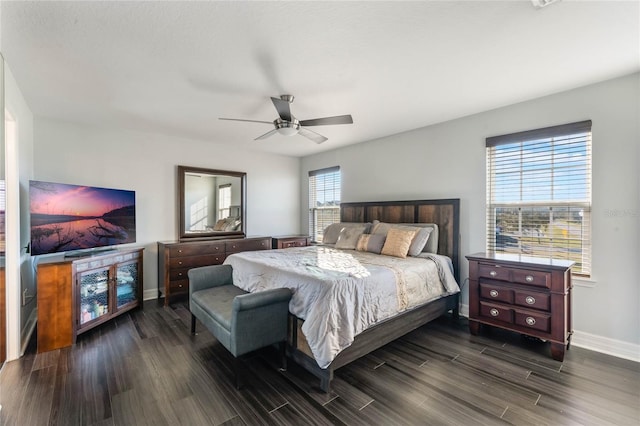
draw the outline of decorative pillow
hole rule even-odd
[[[325,244],[336,244],[341,231],[345,228],[355,228],[359,229],[359,234],[366,233],[368,228],[371,225],[368,223],[360,223],[342,222],[334,223],[329,225],[324,229],[322,243]]]
[[[417,232],[414,230],[406,230],[394,227],[394,228],[389,229],[381,254],[391,256],[406,258],[412,240]]]
[[[344,227],[341,231],[335,244],[335,248],[342,249],[355,249],[359,238],[362,234],[363,228],[357,227]]]
[[[225,218],[225,223],[222,230],[228,232],[237,230],[241,222],[240,220],[234,217],[230,217],[226,219]]]
[[[413,256],[417,256],[424,251],[433,253],[437,253],[437,237],[438,239],[437,225],[435,224],[418,223],[413,226],[415,224],[394,224],[374,221],[371,233],[374,234],[386,235],[390,229],[394,228],[406,230],[413,230],[417,232],[413,239],[409,250],[408,255]]]
[[[359,238],[356,245],[356,250],[361,251],[365,251],[373,253],[380,254],[384,245],[386,239],[385,235],[361,234]]]
[[[222,231],[224,228],[226,224],[226,219],[221,219],[217,221],[213,228],[214,231]]]
[[[423,250],[429,238],[433,228],[424,228],[414,228],[417,230],[415,235],[411,243],[408,253],[409,256],[418,256]]]

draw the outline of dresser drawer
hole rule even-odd
[[[184,279],[186,280],[170,280],[169,285],[170,291],[172,295],[184,293],[188,292],[189,287],[189,283],[188,279]]]
[[[169,277],[171,281],[184,280],[188,280],[188,270],[192,268],[170,268],[169,273]]]
[[[550,310],[550,294],[538,292],[522,290],[515,290],[515,304],[518,305],[541,310],[548,311]]]
[[[308,245],[308,239],[305,237],[301,237],[297,238],[279,238],[281,239],[273,238],[273,248],[281,249],[285,248],[298,247],[304,247]]]
[[[541,331],[546,333],[550,332],[550,316],[543,313],[532,312],[516,310],[515,313],[515,324],[524,327],[535,330]]]
[[[511,304],[514,302],[514,293],[512,289],[485,283],[481,283],[480,286],[480,294],[481,298],[503,302]]]
[[[480,315],[495,320],[511,323],[513,322],[513,309],[498,305],[496,305],[480,301]]]
[[[494,280],[509,281],[511,280],[510,273],[510,269],[503,267],[495,265],[491,265],[481,264],[478,269],[478,273],[479,277],[492,279]]]
[[[514,283],[518,283],[528,285],[550,288],[551,274],[547,272],[540,271],[536,271],[521,269],[512,269],[512,279]]]
[[[179,268],[190,268],[195,267],[221,264],[224,262],[225,256],[222,254],[218,255],[204,255],[184,257],[174,258],[170,260],[170,269]]]
[[[174,246],[169,248],[171,258],[178,257],[211,254],[224,253],[225,249],[225,245],[224,242],[212,242],[214,243],[190,244],[185,244]]]
[[[235,253],[243,251],[252,251],[270,249],[271,247],[271,238],[265,238],[263,239],[249,239],[234,241],[230,241],[225,243],[226,253],[228,254]]]

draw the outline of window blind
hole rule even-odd
[[[487,251],[513,253],[534,257],[564,259],[575,261],[573,274],[590,275],[591,269],[591,121],[574,123],[489,138],[486,139],[487,175]]]
[[[332,223],[339,222],[340,217],[341,182],[340,167],[333,167],[309,172],[309,232],[313,242],[322,242],[323,230]]]

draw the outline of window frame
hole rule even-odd
[[[309,201],[309,232],[312,242],[317,243],[322,243],[322,231],[331,223],[340,222],[340,208],[342,184],[342,180],[339,166],[331,167],[309,171],[308,179],[309,191],[308,197]],[[326,202],[333,202],[333,205],[318,206],[318,199],[321,198]],[[333,199],[328,200],[327,195],[333,192]],[[324,218],[319,219],[319,212],[323,213]],[[322,191],[324,197],[318,197]],[[317,189],[322,186],[322,189]],[[322,179],[322,181],[317,180]]]
[[[572,271],[574,275],[587,278],[592,275],[592,234],[591,230],[592,190],[592,120],[578,122],[486,138],[486,248],[488,252],[511,253],[539,258],[553,258],[575,260],[577,265]],[[499,220],[513,219],[517,216],[517,230],[509,235],[502,234]],[[584,148],[584,160],[578,156],[575,162],[569,156]],[[560,237],[556,233],[560,216],[564,222]],[[514,149],[510,154],[498,153],[499,146],[507,150]],[[548,198],[534,191],[544,189]],[[545,208],[548,212],[548,223],[544,221]],[[518,188],[519,194],[515,197],[513,188]],[[550,183],[535,182],[537,178]],[[539,150],[533,155],[532,146]],[[501,175],[504,181],[498,182]],[[510,178],[512,183],[505,183]],[[530,217],[523,221],[523,216]],[[515,159],[519,156],[519,164]]]
[[[217,210],[218,220],[226,218],[230,216],[231,198],[232,184],[229,183],[227,184],[218,185],[218,206]],[[228,201],[228,203],[224,202]]]

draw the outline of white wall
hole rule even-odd
[[[485,137],[591,119],[593,123],[593,195],[592,202],[593,260],[593,277],[591,281],[576,283],[573,301],[575,337],[604,338],[629,347],[637,359],[640,340],[640,287],[637,280],[640,275],[640,181],[638,169],[640,162],[640,133],[639,126],[640,74],[636,74],[396,135],[303,158],[301,170],[301,229],[306,230],[308,220],[306,204],[308,188],[306,184],[308,171],[338,165],[342,173],[342,200],[346,202],[446,198],[461,198],[461,277],[464,282],[463,303],[467,304],[468,265],[463,255],[485,250]]]
[[[6,138],[6,192],[7,196],[6,207],[6,263],[8,327],[7,332],[7,360],[16,359],[24,346],[35,323],[28,320],[35,320],[35,298],[31,298],[23,307],[21,294],[26,290],[33,297],[35,293],[30,257],[24,248],[29,241],[27,192],[29,180],[33,172],[33,115],[22,94],[11,72],[9,64],[5,63],[4,72],[5,96],[5,108],[13,120],[10,127],[15,129],[14,138]]]
[[[269,154],[249,153],[210,141],[192,140],[124,130],[89,127],[47,119],[35,118],[35,179],[39,180],[136,190],[136,202],[137,246],[144,246],[144,282],[145,298],[157,297],[157,241],[175,240],[177,236],[178,208],[177,165],[247,172],[247,236],[267,236],[299,232],[299,169],[300,159]]]

